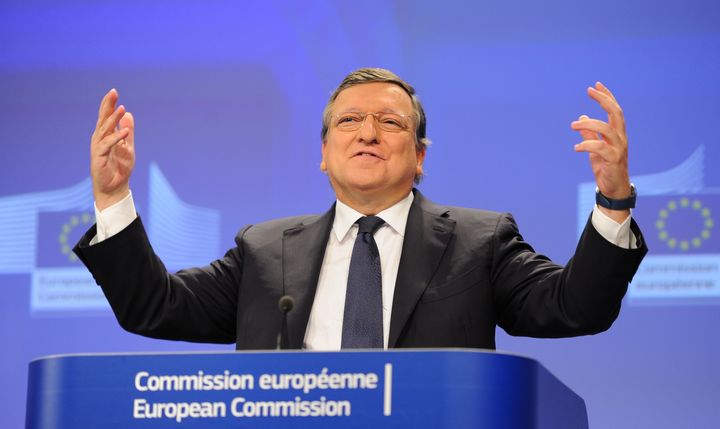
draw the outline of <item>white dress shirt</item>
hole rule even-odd
[[[333,225],[327,245],[321,269],[316,292],[304,340],[304,348],[319,350],[340,350],[341,342],[346,290],[351,258],[355,240],[358,232],[358,226],[355,222],[365,215],[337,200]],[[380,257],[382,284],[383,343],[386,349],[388,344],[391,312],[395,287],[408,215],[414,196],[412,192],[401,201],[377,214],[385,223],[374,234]]]
[[[337,200],[333,225],[327,245],[311,312],[305,334],[303,346],[306,349],[321,350],[340,350],[341,342],[345,295],[352,251],[358,228],[355,222],[364,215]],[[384,220],[385,224],[378,229],[374,235],[381,261],[384,349],[388,346],[389,331],[395,284],[398,271],[407,220],[414,196],[411,191],[407,197],[376,215]],[[91,246],[113,236],[129,225],[138,216],[130,193],[121,201],[101,211],[95,206],[97,234],[91,241]],[[608,241],[622,248],[636,248],[636,240],[630,228],[630,216],[622,223],[618,223],[603,213],[596,206],[593,211],[591,221],[596,230]]]

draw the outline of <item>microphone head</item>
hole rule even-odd
[[[294,300],[292,296],[288,295],[284,295],[279,299],[278,304],[279,308],[282,313],[287,313],[291,311],[293,309],[294,305]]]

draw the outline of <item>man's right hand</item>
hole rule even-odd
[[[95,202],[98,210],[102,210],[114,204],[124,198],[129,192],[129,179],[135,164],[134,139],[134,120],[132,114],[126,111],[123,105],[116,107],[119,95],[116,90],[112,88],[104,97],[100,105],[96,127],[91,139],[91,172]]]

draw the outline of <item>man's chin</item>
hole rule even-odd
[[[405,183],[401,183],[397,180],[391,181],[384,175],[378,174],[374,174],[369,171],[357,171],[352,174],[343,176],[342,181],[334,180],[330,179],[333,189],[337,192],[359,195],[365,195],[369,197],[376,195],[394,195],[401,192],[405,192],[405,188],[409,191],[412,187],[412,178]]]
[[[367,198],[382,197],[387,197],[408,191],[412,188],[411,184],[401,186],[399,185],[393,185],[387,182],[387,180],[368,180],[366,181],[359,181],[350,183],[346,186],[346,190],[351,193],[357,195],[361,195]]]

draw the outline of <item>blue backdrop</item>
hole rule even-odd
[[[135,114],[137,162],[131,186],[155,248],[171,268],[207,263],[232,246],[235,232],[243,225],[282,216],[326,211],[334,195],[320,169],[320,114],[329,94],[347,72],[362,66],[389,67],[415,86],[426,107],[431,145],[426,160],[426,179],[420,187],[427,197],[442,203],[513,212],[527,241],[560,263],[569,258],[592,205],[594,184],[586,156],[571,149],[579,140],[568,124],[582,113],[601,117],[603,112],[586,96],[585,88],[600,79],[613,90],[625,110],[630,138],[630,168],[640,196],[635,214],[652,248],[628,294],[618,321],[609,332],[592,337],[558,340],[512,338],[499,331],[498,348],[535,357],[586,399],[592,427],[637,428],[709,427],[720,421],[720,347],[717,332],[720,321],[720,243],[714,217],[720,210],[720,173],[712,167],[720,160],[713,123],[720,114],[720,5],[714,1],[610,0],[602,2],[555,1],[375,2],[346,3],[311,1],[295,4],[264,2],[125,1],[4,1],[0,7],[0,331],[1,427],[20,427],[23,423],[28,360],[41,355],[83,352],[218,349],[214,346],[148,340],[120,330],[97,287],[68,249],[93,221],[89,168],[89,141],[101,96],[115,86],[124,105]]]

